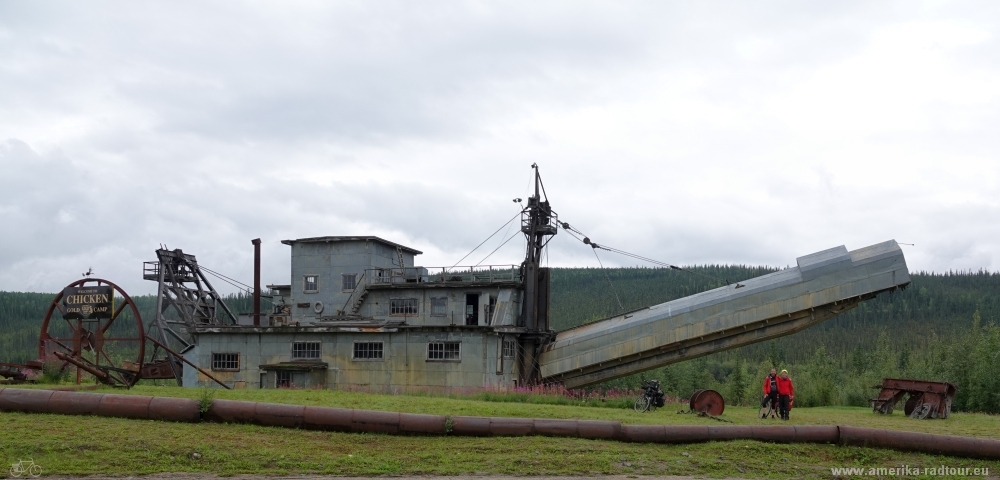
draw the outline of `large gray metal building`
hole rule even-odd
[[[291,247],[291,285],[271,285],[273,308],[266,325],[208,325],[195,327],[196,346],[185,355],[230,384],[251,388],[295,387],[391,389],[395,387],[424,388],[437,390],[515,385],[520,377],[520,337],[529,331],[517,323],[521,308],[523,282],[520,265],[432,268],[414,267],[414,256],[422,252],[373,236],[306,238],[281,242]],[[199,372],[188,368],[184,385],[208,384],[209,378],[195,378]]]

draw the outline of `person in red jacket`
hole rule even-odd
[[[789,378],[787,370],[782,370],[781,373],[776,380],[778,390],[779,404],[779,412],[783,420],[788,420],[791,402],[794,398],[794,387],[790,378]]]
[[[766,407],[768,400],[776,410],[778,406],[778,395],[777,380],[778,376],[775,368],[772,368],[769,375],[764,379],[763,388],[764,397],[762,401],[761,408]]]

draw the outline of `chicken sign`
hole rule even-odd
[[[89,320],[109,319],[112,313],[114,300],[113,287],[106,285],[101,286],[71,287],[64,289],[62,299],[62,313],[64,319]]]

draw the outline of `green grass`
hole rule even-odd
[[[599,474],[700,475],[714,477],[830,478],[830,467],[867,467],[920,466],[985,467],[1000,473],[1000,463],[833,445],[782,445],[748,441],[718,442],[688,445],[631,444],[619,442],[546,437],[480,438],[331,433],[245,425],[187,424],[94,417],[0,413],[0,463],[32,458],[49,474],[100,474],[123,475],[169,472],[203,472],[224,475],[248,473],[278,474],[321,473],[345,475],[464,474]],[[652,413],[636,414],[630,410],[575,406],[483,401],[441,397],[305,390],[214,390],[215,398],[451,415],[507,416],[620,420],[624,423],[693,424],[720,424],[715,420],[674,413],[682,407],[676,404]],[[865,408],[795,408],[790,422],[766,421],[775,424],[837,424],[999,438],[1000,416],[955,414],[948,420],[911,420],[901,415],[877,416]],[[123,393],[200,398],[203,390],[142,386]],[[758,424],[755,408],[730,407],[723,416],[737,424]]]
[[[211,389],[214,398],[223,399],[296,404],[444,415],[452,415],[582,419],[591,420],[615,420],[627,424],[722,424],[714,420],[675,413],[687,409],[687,405],[670,404],[652,413],[637,414],[632,409],[616,408],[595,408],[584,405],[558,405],[514,402],[509,400],[493,401],[430,395],[394,395],[324,390],[259,389],[246,390]],[[954,413],[948,420],[911,420],[899,411],[891,415],[876,415],[868,408],[852,407],[793,408],[790,422],[756,419],[757,409],[748,407],[728,407],[722,417],[737,424],[843,425],[873,428],[880,428],[942,434],[986,437],[1000,439],[1000,416],[982,414]],[[200,399],[205,389],[151,386],[136,386],[131,391],[103,388],[96,391],[155,396],[168,396]]]
[[[607,474],[704,475],[716,477],[829,477],[829,468],[844,466],[924,466],[987,467],[1000,472],[1000,463],[930,456],[860,448],[823,445],[782,445],[745,441],[684,445],[658,445],[541,437],[497,438],[427,437],[315,432],[243,425],[185,424],[92,417],[80,417],[0,413],[5,432],[0,443],[0,461],[10,462],[30,458],[43,467],[45,474],[97,474],[128,475],[167,472],[203,472],[225,475],[245,473],[283,474],[298,473],[323,473],[343,475],[462,474]]]

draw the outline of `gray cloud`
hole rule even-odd
[[[603,3],[596,2],[419,4],[410,2],[234,4],[224,3],[0,3],[0,225],[0,289],[53,291],[90,267],[137,294],[152,290],[138,269],[160,243],[194,253],[209,267],[249,281],[252,237],[263,238],[265,282],[288,281],[287,250],[280,239],[321,235],[376,234],[425,250],[424,265],[451,265],[514,214],[513,197],[525,198],[531,163],[540,163],[550,197],[561,216],[602,243],[674,263],[792,264],[796,256],[840,244],[855,248],[890,238],[917,244],[905,250],[912,270],[995,269],[1000,265],[1000,145],[993,134],[1000,110],[997,24],[1000,8],[990,2],[952,3],[793,2]],[[560,235],[548,257],[552,265],[597,265],[589,248]],[[488,261],[518,263],[522,248],[516,238]],[[495,237],[467,261],[474,264],[502,241]],[[634,265],[634,261],[603,254],[605,265]]]

